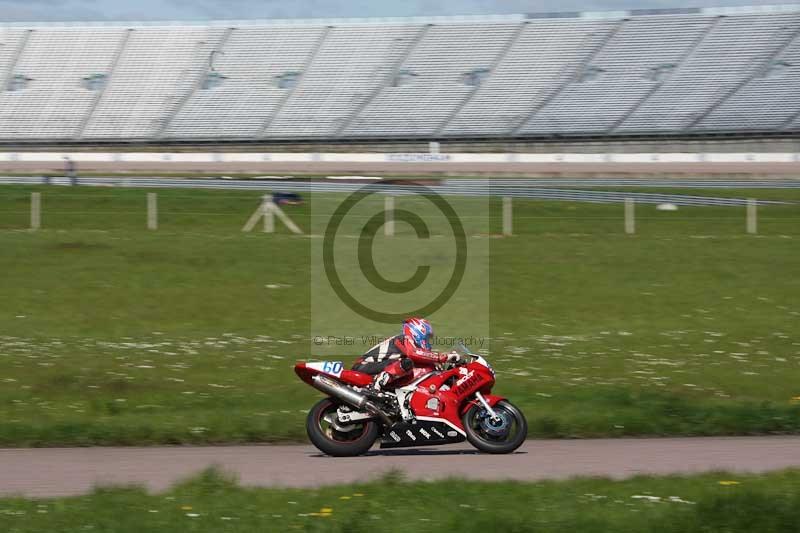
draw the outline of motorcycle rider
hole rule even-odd
[[[457,352],[443,353],[431,351],[431,339],[433,335],[433,328],[429,321],[423,318],[413,317],[403,321],[401,334],[387,339],[369,349],[354,365],[351,369],[365,373],[375,375],[373,382],[369,387],[378,392],[391,382],[409,375],[412,371],[415,364],[424,367],[432,367],[437,364],[457,361],[461,358]]]

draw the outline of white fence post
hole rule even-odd
[[[269,201],[265,195],[264,200],[262,205],[263,221],[263,232],[268,233],[275,233],[275,213],[270,207],[272,204],[273,206],[271,198]]]
[[[150,230],[158,230],[158,220],[157,197],[157,193],[147,193],[147,228]]]
[[[504,236],[511,236],[513,233],[513,222],[512,201],[512,197],[503,197],[502,204],[502,232]]]
[[[33,192],[31,195],[31,216],[30,225],[32,230],[36,230],[40,229],[41,225],[41,193],[37,192]]]
[[[385,217],[384,232],[385,236],[394,236],[395,232],[394,215],[394,197],[390,195],[386,195],[385,198],[385,209],[384,207]]]
[[[625,215],[625,234],[635,234],[635,201],[631,198],[625,198],[625,207],[624,211]]]
[[[746,216],[746,230],[748,234],[757,234],[757,199],[747,199]]]

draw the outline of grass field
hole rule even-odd
[[[400,474],[390,474],[370,484],[328,487],[316,490],[244,489],[217,471],[211,470],[162,494],[149,494],[139,488],[101,488],[83,497],[46,500],[0,499],[0,527],[5,532],[24,533],[61,531],[148,532],[326,531],[339,532],[383,531],[544,532],[631,532],[686,533],[711,531],[781,533],[795,532],[800,521],[800,472],[792,471],[757,476],[720,473],[688,477],[640,477],[628,480],[576,479],[564,482],[519,483],[493,483],[465,482],[457,479],[430,483],[407,483]]]
[[[291,369],[295,360],[306,358],[310,350],[309,281],[311,271],[309,237],[291,235],[280,225],[278,234],[241,233],[241,227],[258,204],[258,192],[159,190],[160,230],[145,230],[145,190],[6,187],[0,194],[0,445],[119,444],[304,440],[303,414],[319,394],[297,380]],[[740,434],[800,431],[800,206],[761,207],[758,236],[745,235],[744,208],[682,208],[676,212],[658,212],[651,206],[637,206],[637,235],[623,235],[622,206],[520,201],[515,203],[515,237],[487,239],[492,261],[489,281],[490,359],[498,371],[497,393],[508,396],[526,412],[533,436],[670,435]],[[43,230],[26,232],[30,191],[43,192]],[[435,322],[441,335],[469,335],[471,325],[463,315]],[[734,196],[799,200],[797,191],[726,191]],[[310,211],[307,205],[289,212],[300,225],[308,228]],[[491,203],[491,231],[500,232],[498,203]],[[342,359],[354,359],[359,347],[343,347]],[[401,230],[397,243],[413,243],[416,238]],[[720,195],[721,191],[692,191],[696,194]]]

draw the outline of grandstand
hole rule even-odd
[[[751,8],[719,8],[513,15],[509,16],[297,21],[244,21],[197,24],[0,24],[0,142],[194,142],[207,140],[244,142],[360,140],[601,138],[643,136],[791,135],[800,132],[800,5]]]

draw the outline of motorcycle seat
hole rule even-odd
[[[363,387],[369,385],[373,380],[373,376],[365,373],[353,370],[344,370],[341,374],[340,379],[344,382],[354,386]]]

